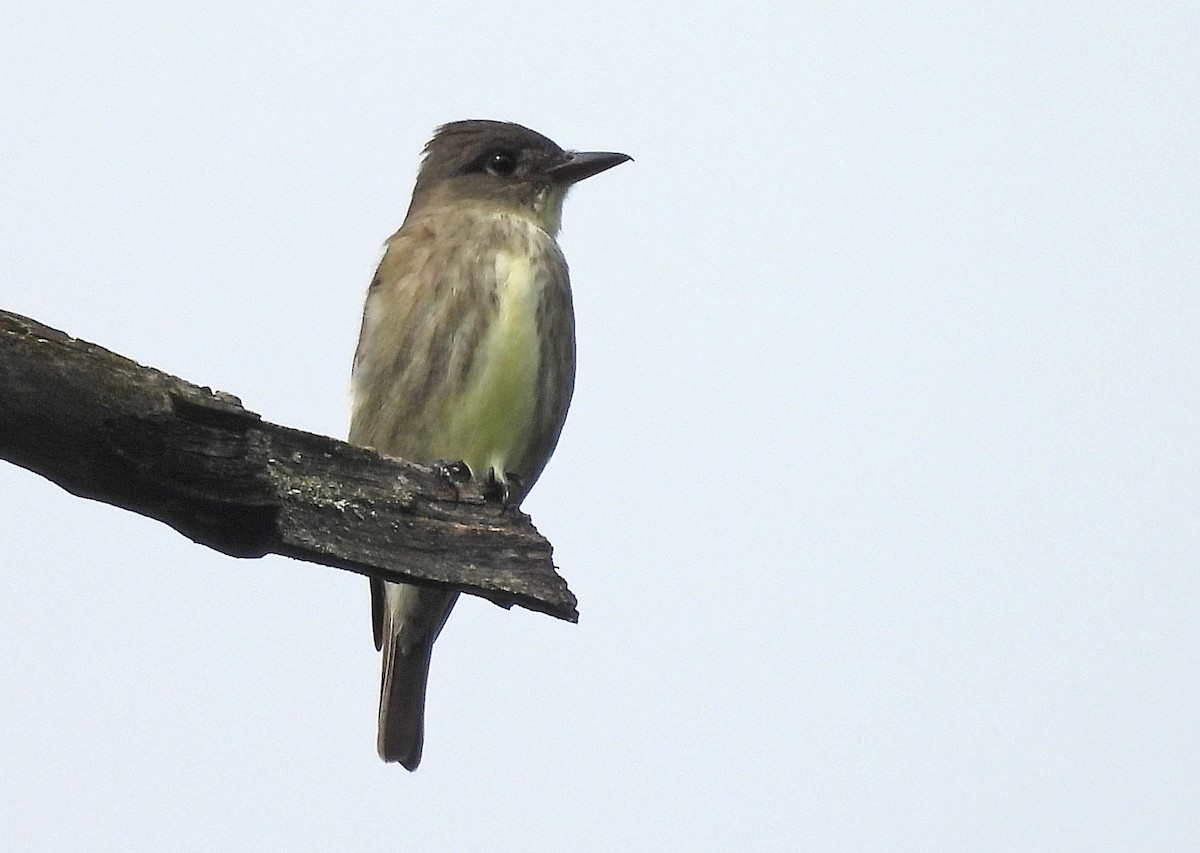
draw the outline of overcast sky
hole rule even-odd
[[[230,392],[272,421],[343,438],[362,297],[385,239],[402,221],[422,147],[438,123],[467,117],[518,120],[568,147],[626,151],[637,159],[576,188],[566,205],[562,243],[572,266],[580,352],[576,398],[555,458],[525,504],[581,603],[578,626],[472,599],[459,605],[434,651],[424,763],[415,775],[374,755],[378,675],[363,577],[278,557],[241,562],[205,549],[152,521],[73,497],[38,476],[0,463],[0,847],[121,850],[1186,849],[1200,845],[1200,518],[1200,206],[1200,6],[1180,1],[1131,10],[1116,4],[732,4],[722,13],[687,4],[470,4],[430,13],[413,4],[174,4],[97,2],[0,6],[0,305],[189,380]]]

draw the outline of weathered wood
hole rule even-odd
[[[576,621],[576,600],[553,567],[551,547],[523,513],[486,498],[478,484],[449,475],[443,468],[391,459],[341,441],[265,422],[232,395],[191,384],[20,316],[0,311],[0,457],[45,476],[75,495],[113,504],[164,522],[199,543],[239,558],[273,553],[389,579],[451,586],[509,607],[513,604]]]

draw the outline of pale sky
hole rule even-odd
[[[570,148],[628,151],[636,160],[578,186],[566,203],[562,243],[572,267],[579,342],[577,396],[555,458],[525,504],[581,603],[578,626],[472,599],[458,606],[434,651],[424,763],[415,775],[378,760],[374,747],[379,670],[363,577],[280,558],[234,561],[133,514],[77,499],[31,473],[0,463],[0,848],[102,850],[1178,850],[1200,846],[1200,518],[1200,251],[1200,6],[982,3],[695,7],[633,4],[470,5],[424,13],[416,4],[150,4],[5,4],[0,22],[0,305],[189,380],[233,393],[269,420],[344,438],[349,370],[363,296],[383,243],[404,215],[422,147],[438,123],[467,117],[520,121]]]

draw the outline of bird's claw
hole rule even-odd
[[[509,474],[503,480],[497,477],[495,470],[490,468],[482,483],[482,488],[485,499],[498,501],[503,506],[508,507],[516,504],[522,492],[520,480],[515,475]]]
[[[469,466],[463,460],[438,460],[431,464],[435,471],[458,491],[458,487],[469,482],[472,476]]]

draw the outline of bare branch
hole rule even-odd
[[[388,458],[344,442],[266,422],[231,395],[196,386],[20,316],[0,311],[0,457],[47,477],[75,495],[113,504],[164,522],[199,543],[240,558],[274,553],[388,579],[453,586],[506,607],[516,604],[574,622],[577,618],[575,598],[553,568],[551,547],[524,514],[486,499],[477,484],[454,482],[439,469]]]

